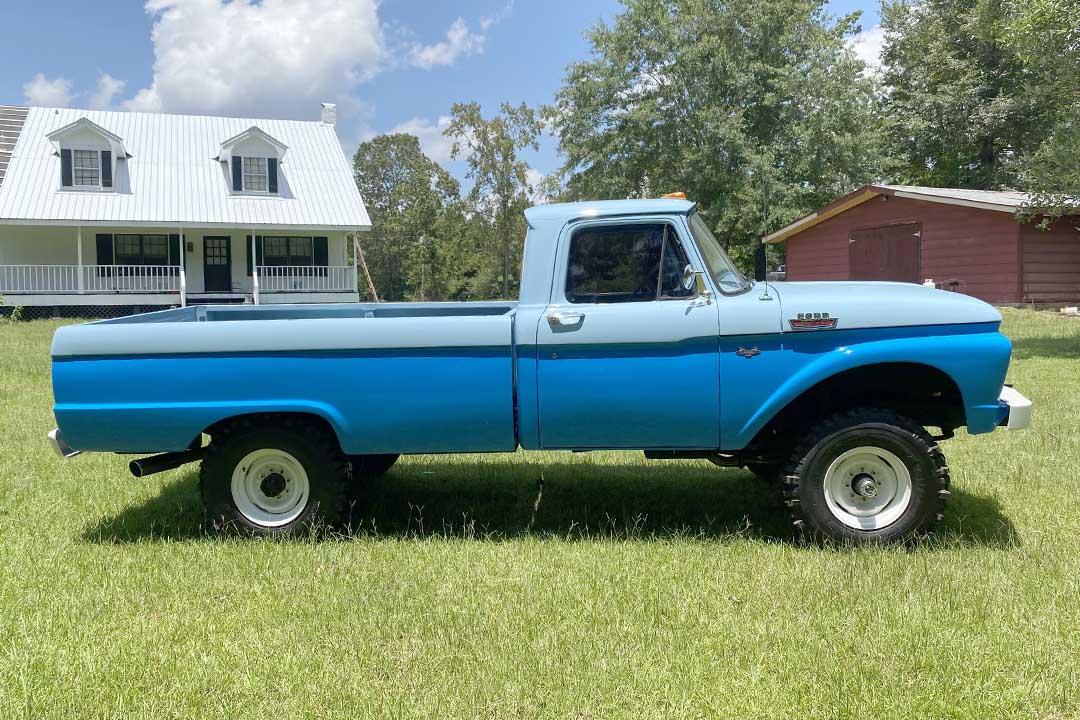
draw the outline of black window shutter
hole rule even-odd
[[[268,158],[267,162],[268,172],[268,192],[275,195],[278,191],[278,160],[275,158]]]
[[[61,149],[62,178],[62,187],[73,187],[73,168],[72,151],[69,149]]]
[[[113,234],[96,234],[96,264],[99,266],[97,271],[98,277],[104,277],[111,274],[108,269],[101,266],[107,266],[114,265],[113,248]]]
[[[316,271],[319,276],[325,277],[327,273],[326,267],[328,266],[328,237],[313,237],[313,265],[318,268],[323,268],[322,270]]]
[[[243,189],[242,162],[242,158],[238,156],[233,156],[231,160],[232,166],[232,172],[233,192],[241,192]]]
[[[180,254],[182,250],[179,234],[169,234],[169,264],[178,268],[180,264]]]
[[[253,268],[251,248],[251,240],[252,236],[245,236],[245,251],[247,267],[247,275],[252,276],[253,272]],[[259,265],[263,265],[262,236],[255,236],[255,242],[256,260],[255,264]]]
[[[112,165],[112,151],[101,151],[101,179],[103,188],[109,188],[113,187]]]

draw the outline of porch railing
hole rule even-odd
[[[80,265],[0,265],[0,293],[53,294],[102,293],[171,293],[180,291],[179,267],[174,266],[146,265],[85,265],[81,266],[82,282],[80,289]]]
[[[0,293],[57,293],[78,292],[78,273],[79,269],[77,265],[0,265]]]
[[[331,292],[356,290],[356,269],[351,266],[265,266],[259,265],[258,269],[260,292]]]

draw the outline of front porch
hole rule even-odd
[[[209,230],[51,227],[0,226],[0,294],[10,306],[86,306],[109,305],[159,306],[230,302],[266,303],[327,302],[358,302],[357,268],[351,252],[352,244],[344,233],[317,236],[274,234],[258,235],[237,230]]]

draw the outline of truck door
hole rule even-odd
[[[716,448],[719,443],[719,357],[717,305],[682,283],[687,265],[701,270],[679,223],[651,218],[647,220],[607,221],[575,225],[563,233],[553,282],[551,303],[540,320],[537,333],[538,373],[538,407],[541,446],[545,448]]]

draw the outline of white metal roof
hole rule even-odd
[[[938,188],[918,186],[890,185],[881,185],[881,187],[909,196],[918,196],[931,200],[935,198],[942,199],[950,199],[1010,208],[1016,208],[1025,205],[1030,198],[1030,194],[1013,191],[993,191],[950,188]]]
[[[355,183],[351,168],[332,125],[320,122],[250,119],[31,107],[29,111],[0,190],[0,223],[30,223],[74,225],[172,225],[183,227],[293,228],[359,230],[370,228],[370,220]],[[60,160],[47,135],[84,117],[121,139],[131,157],[126,160],[131,189],[118,192],[83,192],[60,189]],[[227,168],[217,159],[223,143],[254,126],[290,147],[288,156],[281,164],[280,196],[231,195]]]

